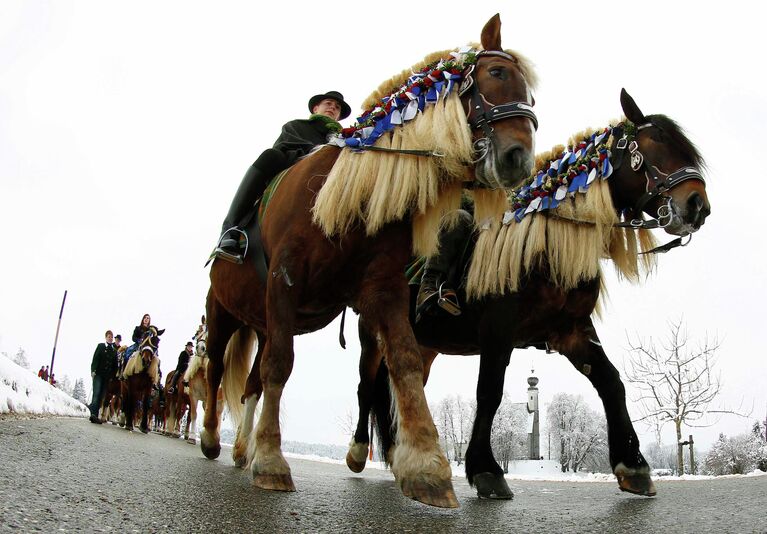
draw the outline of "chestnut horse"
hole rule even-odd
[[[466,456],[466,475],[481,497],[512,499],[512,494],[491,451],[490,437],[493,420],[502,398],[505,371],[513,348],[536,347],[558,351],[591,381],[603,402],[608,426],[609,460],[621,490],[652,497],[656,491],[626,407],[625,390],[618,373],[601,346],[591,318],[597,304],[602,282],[599,260],[609,256],[623,276],[636,281],[640,276],[634,231],[639,231],[644,251],[652,247],[648,229],[661,227],[670,234],[686,237],[699,229],[710,212],[704,181],[698,169],[704,165],[701,156],[676,123],[662,115],[644,115],[624,89],[620,98],[626,120],[610,130],[574,139],[573,147],[563,154],[561,146],[540,159],[538,169],[546,177],[570,176],[570,185],[581,171],[577,159],[594,161],[595,181],[583,188],[585,194],[572,193],[554,211],[532,211],[512,223],[513,215],[521,215],[527,209],[518,196],[505,222],[480,233],[474,255],[486,253],[481,263],[473,262],[463,294],[467,304],[461,317],[424,315],[414,327],[424,363],[424,383],[436,353],[469,355],[480,354],[476,417]],[[368,414],[374,412],[384,459],[393,444],[387,371],[371,328],[364,317],[358,322],[362,349],[358,395],[359,420],[346,462],[355,473],[363,470],[368,452]],[[606,158],[599,159],[600,150],[578,155],[600,137]],[[410,292],[411,322],[414,318],[416,289]],[[643,222],[642,211],[653,219]],[[531,178],[534,186],[538,173]]]
[[[148,433],[148,406],[153,384],[157,383],[160,362],[157,352],[161,336],[165,329],[159,330],[154,326],[150,326],[140,343],[138,348],[130,357],[125,367],[124,374],[125,379],[122,384],[122,403],[125,416],[125,429],[133,431],[136,404],[140,402],[142,406],[140,429],[143,433]]]
[[[206,373],[208,365],[207,344],[207,328],[204,321],[195,337],[197,341],[195,348],[195,353],[192,357],[183,379],[188,384],[187,391],[189,398],[189,418],[191,422],[191,430],[186,440],[188,443],[195,444],[197,433],[197,411],[198,403],[202,401],[202,409],[206,409],[207,382]],[[217,418],[220,418],[224,406],[223,401],[223,392],[219,387],[217,398]]]
[[[382,133],[373,147],[389,153],[325,146],[298,162],[274,183],[259,234],[268,263],[268,276],[262,280],[253,261],[238,265],[215,260],[211,270],[211,287],[207,297],[208,339],[208,390],[201,449],[209,459],[220,455],[217,396],[223,376],[226,402],[236,423],[242,416],[241,397],[248,415],[262,396],[263,402],[250,463],[254,485],[269,490],[295,491],[289,467],[282,454],[279,412],[281,393],[293,367],[293,336],[325,327],[348,306],[358,310],[385,347],[397,411],[397,445],[392,457],[392,469],[403,493],[428,505],[458,507],[452,486],[450,465],[441,449],[424,393],[420,352],[408,319],[406,265],[413,252],[434,252],[441,216],[459,205],[462,184],[476,181],[490,186],[510,188],[520,184],[532,169],[535,121],[531,91],[534,75],[527,60],[501,48],[500,19],[496,14],[481,30],[482,51],[449,51],[432,54],[425,61],[389,82],[371,96],[361,135]],[[262,338],[248,383],[244,383],[256,334]],[[247,439],[248,422],[239,429],[239,439]]]
[[[165,388],[165,407],[164,414],[166,423],[164,435],[178,438],[181,434],[181,422],[190,405],[190,401],[189,396],[183,385],[184,379],[183,375],[177,375],[169,374],[166,379]],[[186,440],[189,436],[189,431],[190,421],[187,417],[184,434]],[[172,386],[174,390],[173,393],[168,392]],[[170,382],[173,376],[175,376],[174,383]]]
[[[120,413],[121,407],[121,381],[116,377],[112,377],[107,381],[106,392],[101,404],[100,419],[103,421],[110,421],[114,424],[117,424],[117,419]]]

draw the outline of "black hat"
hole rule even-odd
[[[335,91],[328,91],[327,93],[315,95],[309,100],[308,105],[309,111],[312,112],[313,107],[317,105],[321,101],[325,99],[331,99],[337,101],[341,106],[341,112],[339,120],[342,120],[349,116],[351,112],[350,106],[345,102],[342,93]]]
[[[193,343],[191,342],[187,342],[186,345],[188,347],[193,347]]]

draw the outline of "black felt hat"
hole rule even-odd
[[[186,345],[188,347],[193,347],[193,343],[191,342],[187,342]]]
[[[341,107],[341,112],[339,120],[342,120],[349,116],[351,112],[351,107],[345,102],[342,93],[335,91],[328,91],[327,93],[315,95],[311,97],[308,103],[309,112],[320,102],[325,99],[331,99],[337,101]]]

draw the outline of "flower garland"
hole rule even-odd
[[[531,176],[528,181],[511,195],[511,209],[504,214],[503,224],[508,225],[513,221],[520,222],[527,214],[556,208],[568,195],[572,197],[577,193],[585,193],[597,177],[605,180],[611,176],[613,169],[610,159],[611,153],[607,144],[613,132],[614,127],[610,126],[594,133],[574,146],[567,148],[550,162],[547,169],[539,171]],[[627,120],[624,127],[630,124]]]
[[[373,145],[382,134],[413,119],[424,110],[427,104],[436,104],[440,97],[447,97],[461,80],[463,71],[469,66],[476,63],[478,50],[468,47],[463,47],[451,53],[452,59],[436,61],[410,77],[406,83],[381,100],[380,104],[364,112],[353,126],[342,129],[336,141],[339,146],[357,147]]]

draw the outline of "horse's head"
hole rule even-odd
[[[160,336],[164,333],[165,329],[159,330],[154,326],[150,326],[144,335],[144,336],[139,345],[138,351],[141,356],[143,364],[145,368],[150,364],[153,357],[156,356],[160,340]]]
[[[477,61],[464,72],[462,84],[459,93],[466,110],[474,141],[480,159],[476,168],[476,179],[484,185],[493,188],[514,188],[529,176],[535,159],[534,135],[537,128],[537,119],[532,109],[534,102],[531,91],[534,81],[532,71],[525,59],[508,53],[501,48],[500,17],[496,13],[483,28],[481,36],[482,51],[477,54]]]
[[[697,231],[710,213],[710,207],[705,188],[705,182],[699,170],[705,164],[697,149],[675,122],[664,115],[644,115],[633,99],[624,89],[621,93],[621,103],[624,113],[630,124],[625,124],[623,137],[617,141],[612,151],[616,169],[615,175],[611,177],[616,183],[612,190],[616,208],[630,210],[632,219],[640,219],[642,211],[658,220],[659,224],[670,234],[684,236]]]

